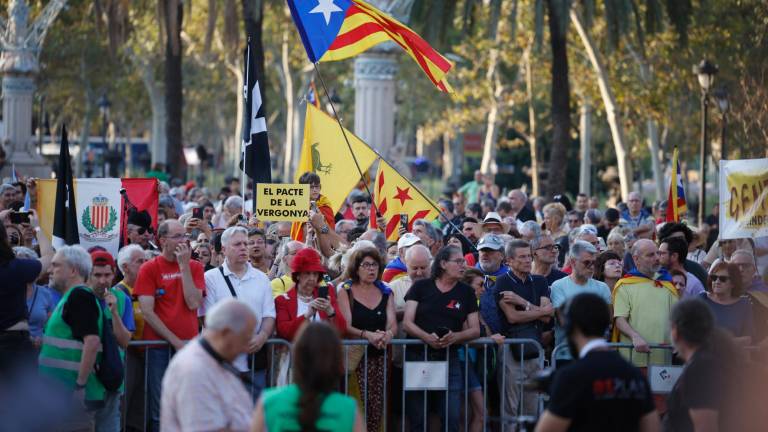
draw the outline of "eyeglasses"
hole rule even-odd
[[[466,262],[464,258],[457,258],[459,259],[447,260],[448,262],[452,262],[458,265],[464,265]]]
[[[730,280],[729,276],[725,275],[710,275],[712,282],[716,282],[719,281],[724,283],[729,281]]]
[[[551,244],[553,245],[542,246],[534,250],[543,250],[554,251],[558,251],[560,250],[560,246],[556,244]]]
[[[379,264],[375,262],[364,262],[360,264],[360,267],[366,269],[371,269],[378,268],[379,266]]]
[[[581,260],[583,261],[579,261],[586,267],[591,267],[594,265],[595,261],[596,260]]]

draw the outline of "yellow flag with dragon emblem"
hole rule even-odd
[[[303,145],[300,159],[295,178],[296,184],[302,174],[309,171],[316,173],[321,179],[321,193],[327,197],[334,212],[338,211],[347,196],[356,185],[360,177],[343,135],[336,120],[311,104],[307,104]],[[360,168],[365,173],[377,157],[373,150],[359,138],[346,129],[344,129]]]

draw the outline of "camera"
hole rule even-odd
[[[192,217],[198,219],[203,219],[203,208],[201,207],[197,207],[192,209]]]

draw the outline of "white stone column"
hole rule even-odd
[[[355,107],[354,133],[386,157],[389,149],[394,146],[395,110],[395,104],[396,84],[395,79],[398,68],[396,60],[392,54],[370,52],[356,57],[354,65]]]
[[[36,87],[33,78],[28,76],[19,76],[7,75],[2,78],[3,118],[3,129],[2,142],[7,153],[6,158],[6,165],[7,169],[3,169],[2,176],[10,176],[9,168],[14,164],[18,172],[26,176],[49,177],[51,168],[36,151],[32,130],[33,95]]]

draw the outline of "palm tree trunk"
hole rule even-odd
[[[548,172],[547,192],[549,196],[565,192],[566,182],[565,170],[568,159],[568,151],[571,141],[570,135],[571,129],[569,72],[567,50],[567,31],[559,22],[568,18],[560,15],[558,6],[554,3],[558,0],[548,0],[547,4],[550,35],[550,42],[552,54],[551,81],[551,116],[553,127],[553,133]]]
[[[623,125],[615,97],[609,83],[609,78],[606,70],[602,63],[596,46],[586,31],[581,16],[572,8],[569,14],[583,44],[596,75],[601,96],[603,101],[607,119],[611,133],[617,160],[622,198],[625,202],[632,186],[632,170],[628,155],[629,146],[625,138]]]
[[[166,35],[165,65],[165,101],[166,111],[167,161],[175,161],[169,165],[172,177],[185,178],[186,165],[184,161],[182,127],[183,101],[182,66],[182,49],[181,32],[183,20],[183,3],[179,0],[172,0],[164,1],[160,1],[162,10]]]

